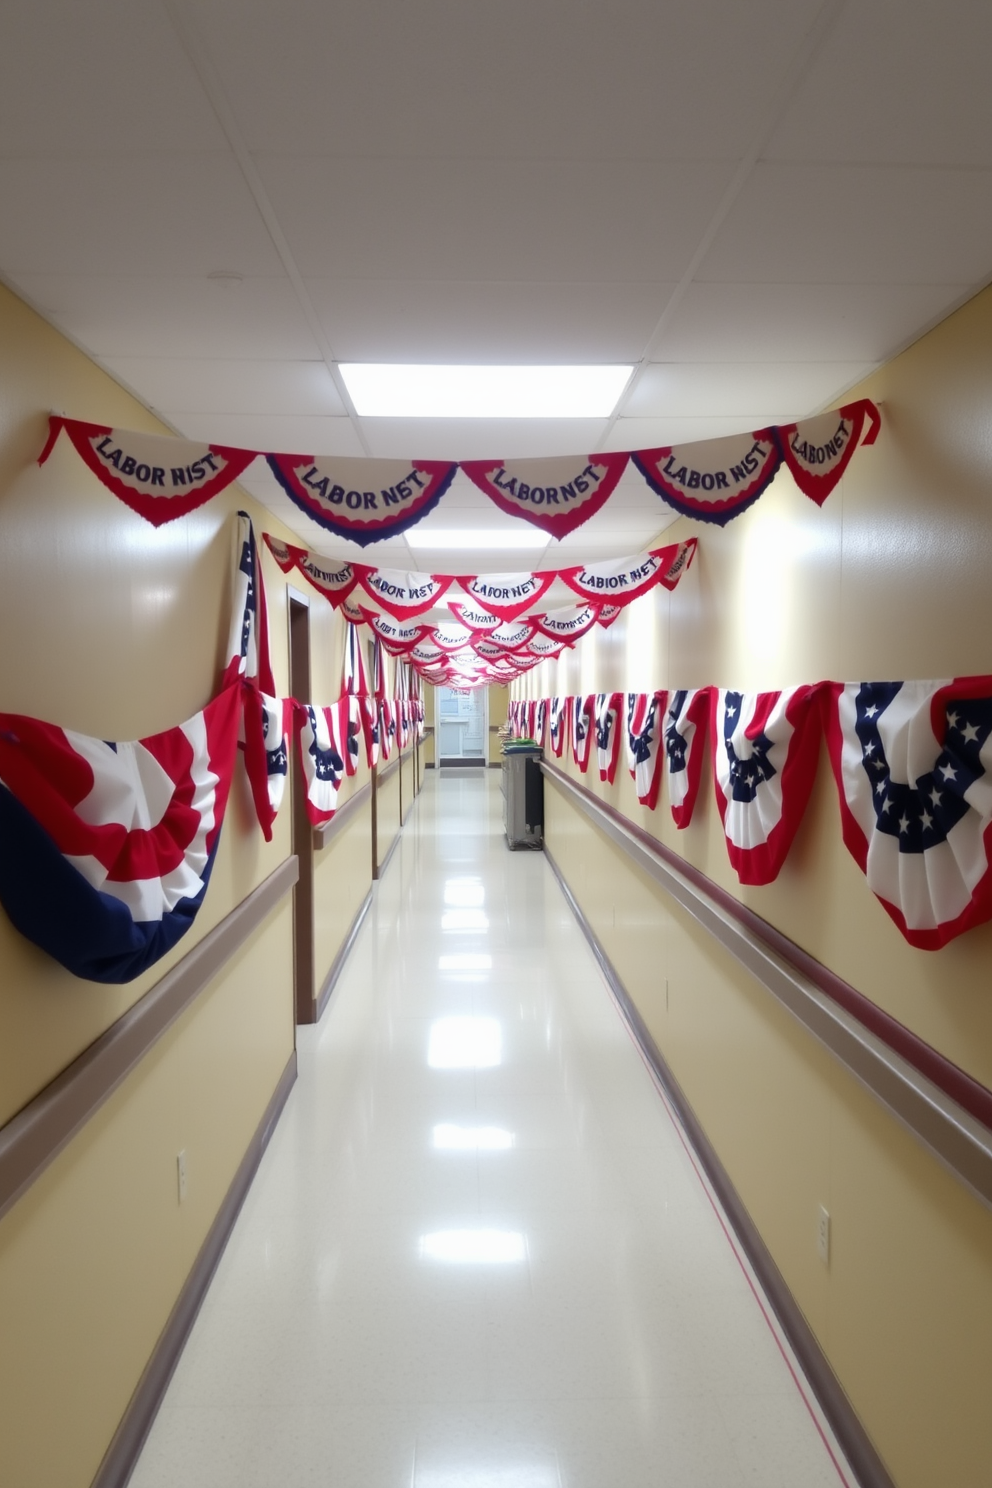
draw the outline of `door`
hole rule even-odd
[[[305,791],[300,770],[290,767],[292,806],[292,850],[299,860],[299,876],[294,891],[293,927],[293,958],[296,1020],[300,1025],[315,1021],[314,877],[313,830],[306,812]],[[290,693],[299,702],[311,702],[309,608],[306,600],[289,593]]]
[[[437,725],[438,731],[437,752],[439,765],[473,765],[484,766],[486,762],[486,690],[481,688],[463,691],[442,686],[437,689]]]

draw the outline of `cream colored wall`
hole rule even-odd
[[[992,1375],[992,1217],[690,924],[552,789],[548,790],[547,840],[650,1025],[901,1488],[951,1482],[972,1488],[992,1480],[992,1432],[982,1400]],[[673,596],[657,591],[512,689],[516,697],[717,684],[755,690],[828,679],[935,678],[991,672],[989,575],[992,546],[992,291],[985,292],[850,394],[883,401],[883,428],[876,447],[861,450],[822,510],[801,495],[785,472],[751,510],[721,529],[680,521],[664,531],[663,543],[698,532],[698,558]],[[654,814],[638,806],[623,761],[613,788],[599,783],[594,760],[582,780],[982,1082],[992,1084],[991,926],[979,927],[936,954],[911,949],[873,896],[842,842],[835,786],[824,756],[808,812],[778,881],[762,888],[742,888],[730,868],[707,770],[693,825],[677,833],[664,794]],[[832,1213],[834,1255],[828,1272],[815,1257],[815,1216],[820,1202]],[[661,1007],[667,977],[670,1009]]]
[[[270,915],[250,942],[0,1224],[0,1481],[23,1488],[88,1485],[292,1050],[291,926],[288,901]],[[180,723],[203,707],[217,689],[231,612],[236,510],[242,505],[260,528],[277,525],[241,492],[231,489],[196,512],[157,530],[126,508],[88,472],[63,435],[43,469],[34,463],[46,438],[48,412],[154,432],[162,429],[146,410],[11,294],[0,293],[0,705],[106,738],[133,739]],[[18,935],[0,914],[0,1121],[7,1119],[52,1079],[289,855],[289,813],[283,813],[267,846],[254,820],[246,781],[239,764],[206,902],[189,934],[149,972],[124,987],[79,982]],[[288,680],[285,631],[274,628],[274,662],[281,691]],[[187,1149],[190,1194],[181,1209],[177,1200],[176,1153]],[[267,562],[265,572],[275,616],[284,611],[282,576]]]
[[[346,938],[371,885],[371,803],[370,799],[315,857],[314,924],[316,981],[318,993]]]
[[[292,949],[291,913],[286,900],[0,1224],[0,1482],[16,1488],[88,1488],[292,1049],[292,1016],[286,977]],[[187,1200],[177,1204],[176,1153],[187,1151]]]
[[[488,688],[488,719],[489,723],[488,746],[488,763],[497,765],[501,763],[500,742],[495,730],[506,722],[510,695],[510,687],[493,685]]]
[[[400,769],[393,769],[384,780],[380,778],[377,791],[377,862],[381,868],[400,830]],[[387,768],[394,763],[396,757],[395,752],[387,763]],[[380,776],[383,767],[380,762]]]
[[[436,689],[428,684],[423,684],[423,690],[425,713],[425,727],[430,728],[431,732],[426,735],[421,745],[424,767],[436,765],[436,729],[437,725],[436,714]]]

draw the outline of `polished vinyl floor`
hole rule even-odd
[[[466,771],[430,775],[322,1022],[299,1035],[300,1073],[133,1477],[133,1488],[669,1488],[833,1488],[854,1482],[723,1223],[665,1104],[631,1039],[541,853],[508,852],[501,831],[498,774]]]

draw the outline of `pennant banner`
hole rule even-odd
[[[625,733],[628,770],[635,783],[638,802],[652,810],[656,808],[659,793],[664,755],[662,745],[667,693],[662,690],[647,694],[628,693],[626,699],[626,724]]]
[[[458,467],[452,462],[381,460],[270,454],[265,457],[272,472],[290,499],[312,519],[337,536],[365,545],[402,532],[432,511],[449,487]]]
[[[652,490],[683,515],[723,525],[756,501],[774,478],[782,458],[774,429],[768,428],[755,433],[635,452],[631,457]]]
[[[557,576],[555,571],[538,573],[494,574],[474,576],[458,576],[457,582],[475,604],[495,616],[500,623],[510,623],[538,603]]]
[[[742,693],[713,688],[711,729],[716,797],[731,863],[742,883],[754,885],[771,883],[778,875],[805,811],[818,762],[820,737],[817,687],[801,687],[782,692]]]
[[[572,643],[554,639],[546,635],[536,634],[526,645],[524,649],[527,654],[543,659],[552,659],[558,656],[562,650]]]
[[[800,490],[818,505],[822,505],[838,483],[859,443],[866,420],[869,426],[862,443],[872,445],[879,432],[881,420],[878,410],[870,400],[861,400],[840,409],[797,424],[780,426],[776,432],[782,455]]]
[[[536,621],[529,619],[515,623],[501,625],[484,637],[476,638],[475,649],[482,655],[491,655],[489,648],[495,647],[498,653],[504,653],[521,649],[535,636],[537,629]]]
[[[502,510],[525,519],[557,539],[561,539],[587,520],[602,507],[618,483],[628,462],[629,454],[611,453],[584,457],[560,457],[502,461],[463,461],[461,467],[473,482]]]
[[[355,563],[354,570],[361,587],[370,598],[395,619],[402,621],[409,620],[433,607],[454,581],[451,576],[437,576],[413,572],[374,568]]]
[[[665,721],[665,774],[672,816],[677,828],[684,830],[690,823],[699,791],[705,747],[705,736],[709,710],[710,689],[677,690],[670,694]]]
[[[548,726],[550,747],[555,757],[559,758],[563,755],[567,732],[568,710],[569,698],[561,696],[553,696],[549,703]]]
[[[473,633],[490,631],[504,622],[500,616],[471,602],[448,599],[448,607],[455,620]]]
[[[912,946],[937,950],[959,934],[992,916],[992,676],[945,682],[831,684],[827,731],[831,761],[839,792],[844,840],[877,897]]]
[[[587,604],[548,612],[534,617],[539,635],[558,642],[559,646],[566,643],[572,644],[588,632],[599,618],[600,605]]]
[[[658,584],[672,591],[692,561],[698,541],[694,537],[684,542],[626,558],[560,570],[560,576],[583,600],[608,601],[613,605],[626,605]]]
[[[530,522],[558,540],[599,512],[614,491],[630,459],[655,492],[684,515],[722,524],[748,507],[766,489],[784,458],[801,489],[820,505],[839,480],[859,442],[873,444],[881,422],[877,407],[868,399],[813,419],[726,438],[638,451],[516,460],[445,461],[380,459],[264,453],[267,465],[282,489],[300,510],[328,531],[363,546],[402,533],[436,508],[459,469],[503,511]],[[155,526],[183,515],[212,498],[238,477],[262,452],[99,426],[53,414],[39,464],[44,464],[63,428],[84,462],[110,490]],[[493,612],[506,621],[541,599],[532,593],[519,608]]]
[[[427,639],[431,636],[430,626],[413,621],[398,621],[368,610],[364,606],[359,609],[359,620],[368,624],[387,650],[394,655],[405,655],[420,642]]]
[[[173,437],[126,431],[51,415],[49,423],[49,437],[37,463],[43,466],[51,453],[60,431],[64,429],[81,459],[109,490],[139,515],[157,526],[183,516],[211,499],[238,478],[256,457],[256,453],[226,446],[186,441]]]
[[[299,572],[306,580],[334,606],[339,606],[347,599],[356,585],[357,576],[352,564],[322,557],[307,550],[284,543],[267,533],[262,534],[279,568],[285,573]]]

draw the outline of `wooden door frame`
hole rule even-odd
[[[295,1016],[297,1025],[313,1023],[316,1018],[316,986],[314,930],[314,860],[313,829],[306,811],[306,795],[301,770],[290,768],[292,811],[292,850],[299,862],[299,875],[293,898],[293,971]],[[289,587],[287,591],[287,620],[289,635],[290,695],[301,702],[311,703],[310,632],[310,607],[308,597]]]

